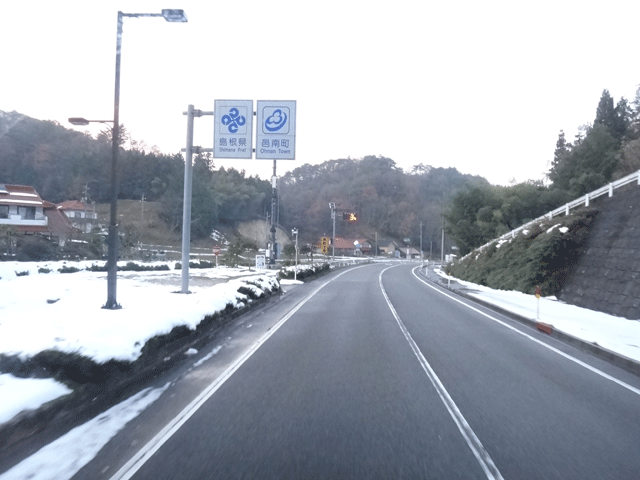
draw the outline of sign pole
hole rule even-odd
[[[193,146],[194,118],[204,115],[213,115],[213,112],[204,112],[200,110],[196,110],[193,105],[188,105],[188,111],[182,113],[187,116],[187,135],[185,153],[184,187],[183,208],[182,235],[182,250],[181,254],[182,268],[181,289],[180,293],[184,294],[189,293],[188,287],[189,283],[190,234],[191,224],[192,177],[192,163],[194,150],[197,153],[213,150]]]
[[[276,165],[276,159],[274,159],[273,162],[272,190],[271,213],[271,241],[272,245],[271,254],[270,264],[275,266],[276,262],[276,208],[277,188]]]
[[[187,135],[185,160],[184,183],[183,215],[182,232],[182,262],[181,293],[189,293],[188,287],[189,281],[190,234],[191,220],[192,179],[193,134],[194,124],[194,105],[188,105],[187,116]]]

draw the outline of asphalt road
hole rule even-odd
[[[640,379],[544,335],[457,297],[422,280],[411,265],[374,264],[345,270],[290,290],[280,302],[253,314],[226,332],[220,353],[198,367],[176,372],[169,390],[107,445],[75,478],[194,479],[488,479],[639,479],[640,471]]]

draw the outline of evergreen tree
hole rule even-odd
[[[607,89],[605,89],[602,94],[596,111],[596,117],[593,124],[601,124],[608,128],[611,132],[615,131],[616,125],[616,111],[614,107],[614,101]]]
[[[614,128],[612,133],[614,137],[620,141],[626,137],[631,124],[632,111],[628,101],[622,96],[615,108],[615,115]]]
[[[568,190],[570,181],[574,170],[570,157],[572,147],[571,143],[566,141],[564,131],[561,130],[559,134],[554,153],[554,157],[548,177],[552,182],[554,188],[558,188],[564,190]]]

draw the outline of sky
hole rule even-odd
[[[103,121],[113,118],[116,27],[117,13],[158,13],[166,7],[184,9],[189,19],[186,24],[168,23],[161,18],[125,18],[122,45],[120,119],[135,140],[166,153],[179,153],[186,143],[186,111],[189,104],[203,111],[213,111],[214,100],[254,100],[279,100],[297,101],[295,160],[277,161],[277,176],[307,163],[316,164],[333,159],[381,155],[392,159],[404,170],[418,164],[457,168],[460,172],[483,176],[495,185],[545,178],[560,129],[572,140],[580,126],[593,121],[602,90],[608,89],[616,102],[623,96],[631,101],[640,83],[640,64],[637,60],[637,20],[640,16],[638,0],[542,0],[534,3],[496,0],[447,2],[426,0],[396,1],[326,0],[316,4],[290,0],[228,2],[113,0],[103,2],[30,0],[3,4],[4,23],[1,32],[0,110],[14,111],[95,134],[106,126],[73,127],[66,121],[71,116]],[[266,179],[272,174],[273,161],[216,159],[215,165],[241,169]],[[213,148],[213,116],[195,118],[194,145]]]
[[[212,287],[190,285],[191,296],[172,293],[180,283],[180,271],[146,272],[120,272],[118,282],[119,300],[123,307],[119,310],[104,310],[100,308],[106,298],[106,274],[83,271],[67,274],[57,273],[63,262],[0,262],[0,354],[14,353],[26,358],[48,347],[85,354],[101,362],[111,358],[130,360],[137,358],[146,339],[182,324],[194,328],[205,315],[223,307],[228,302],[237,304],[245,296],[236,292],[240,281],[248,274],[265,288],[275,283],[273,272],[267,275],[244,269],[215,268],[198,271],[198,276],[224,281]],[[551,297],[536,300],[534,296],[518,292],[498,291],[466,282],[459,282],[471,288],[469,294],[531,319],[538,318],[557,329],[640,362],[640,350],[637,340],[640,336],[640,321],[629,320],[565,304]],[[36,479],[55,478],[60,480],[72,478],[124,425],[157,399],[168,388],[147,389],[75,429],[36,453],[0,476],[0,480],[31,478]],[[9,420],[26,408],[34,408],[71,392],[67,387],[51,379],[21,379],[0,372],[0,424]],[[199,352],[190,349],[187,353],[193,355],[193,368],[206,368],[205,362],[226,346],[215,342]],[[282,280],[281,285],[285,292],[303,282]],[[92,262],[79,262],[78,268],[86,268]],[[51,270],[49,274],[38,273],[40,267]],[[16,272],[30,271],[29,275],[16,276]],[[47,299],[59,299],[54,303],[48,303]]]

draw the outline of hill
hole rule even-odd
[[[564,302],[630,319],[640,319],[640,250],[637,246],[640,233],[640,189],[636,184],[616,189],[612,197],[600,197],[587,208],[583,207],[568,215],[537,222],[535,226],[518,234],[513,238],[501,241],[496,240],[472,252],[448,267],[449,273],[461,279],[500,290],[514,290],[533,295],[537,286],[541,287],[543,296],[554,295]]]

